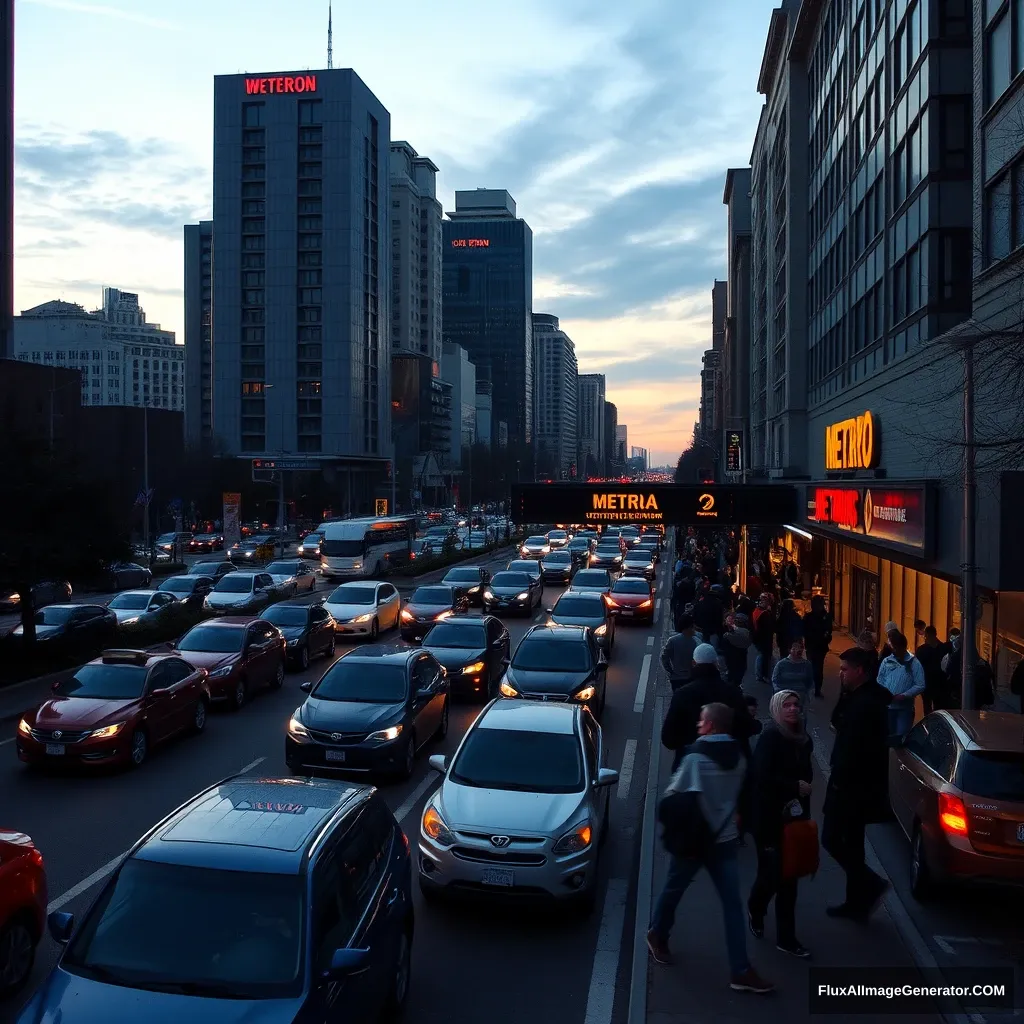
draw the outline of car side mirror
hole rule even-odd
[[[322,972],[322,978],[329,981],[340,980],[364,974],[369,970],[371,953],[370,948],[340,948],[333,953],[329,967]]]
[[[619,777],[619,771],[607,768],[599,768],[598,775],[594,785],[600,788],[609,787],[617,784]]]
[[[47,922],[49,931],[53,939],[62,945],[67,943],[71,938],[74,928],[74,915],[64,912],[53,912],[48,915]]]
[[[300,684],[300,690],[306,693],[310,693],[313,687],[313,683],[310,679]]]
[[[555,608],[551,607],[545,607],[545,612],[549,614],[553,614]]]
[[[151,698],[157,698],[167,696],[170,692],[169,688],[163,687],[162,687],[151,690],[148,696]]]
[[[434,754],[429,757],[428,764],[431,769],[441,774],[445,773],[447,769],[447,757],[442,754]]]

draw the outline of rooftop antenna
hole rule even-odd
[[[332,6],[329,2],[328,40],[327,49],[327,69],[333,69],[333,38],[332,15]]]

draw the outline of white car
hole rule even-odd
[[[520,549],[520,556],[523,558],[533,558],[540,559],[547,555],[551,552],[551,547],[546,537],[537,535],[529,537],[522,545]]]
[[[608,829],[610,788],[618,782],[618,772],[601,766],[604,753],[601,728],[587,709],[577,704],[497,700],[486,707],[467,732],[450,762],[443,754],[430,757],[430,766],[444,776],[441,786],[427,804],[421,817],[418,866],[420,888],[427,898],[446,892],[476,889],[501,893],[544,893],[560,901],[574,902],[589,910],[596,896],[599,853]]]
[[[143,619],[152,619],[168,607],[179,602],[174,594],[165,591],[149,590],[134,590],[122,592],[112,599],[107,606],[115,615],[120,625],[138,622]]]
[[[358,636],[367,636],[374,641],[380,633],[398,626],[401,607],[401,598],[396,588],[391,583],[370,581],[352,581],[338,586],[324,602],[324,607],[336,622],[336,633]]]
[[[313,568],[307,562],[300,558],[270,562],[263,571],[269,574],[282,597],[289,597],[301,592],[312,592],[316,585],[316,574]]]
[[[258,611],[270,603],[276,592],[271,575],[261,572],[239,570],[223,576],[204,600],[204,608],[215,613],[241,614]]]

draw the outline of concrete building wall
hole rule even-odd
[[[213,445],[213,299],[213,221],[184,226],[185,439],[187,445],[192,447]]]

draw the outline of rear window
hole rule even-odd
[[[639,579],[635,580],[621,579],[612,587],[611,594],[640,594],[649,595],[650,589],[646,582]]]
[[[965,754],[962,763],[961,790],[974,797],[1011,801],[1024,801],[1024,754],[1004,753],[969,753]]]
[[[573,582],[577,586],[608,586],[610,581],[609,575],[603,570],[583,570],[577,574]]]
[[[604,616],[604,603],[597,595],[592,599],[567,594],[559,599],[554,609],[554,614],[570,617],[577,617],[598,618]]]
[[[545,560],[546,564],[551,565],[555,565],[562,564],[567,565],[571,564],[571,556],[565,552],[556,552],[547,556]]]
[[[463,569],[454,569],[450,571],[445,578],[446,581],[455,582],[480,582],[480,574],[479,569],[469,568]]]

